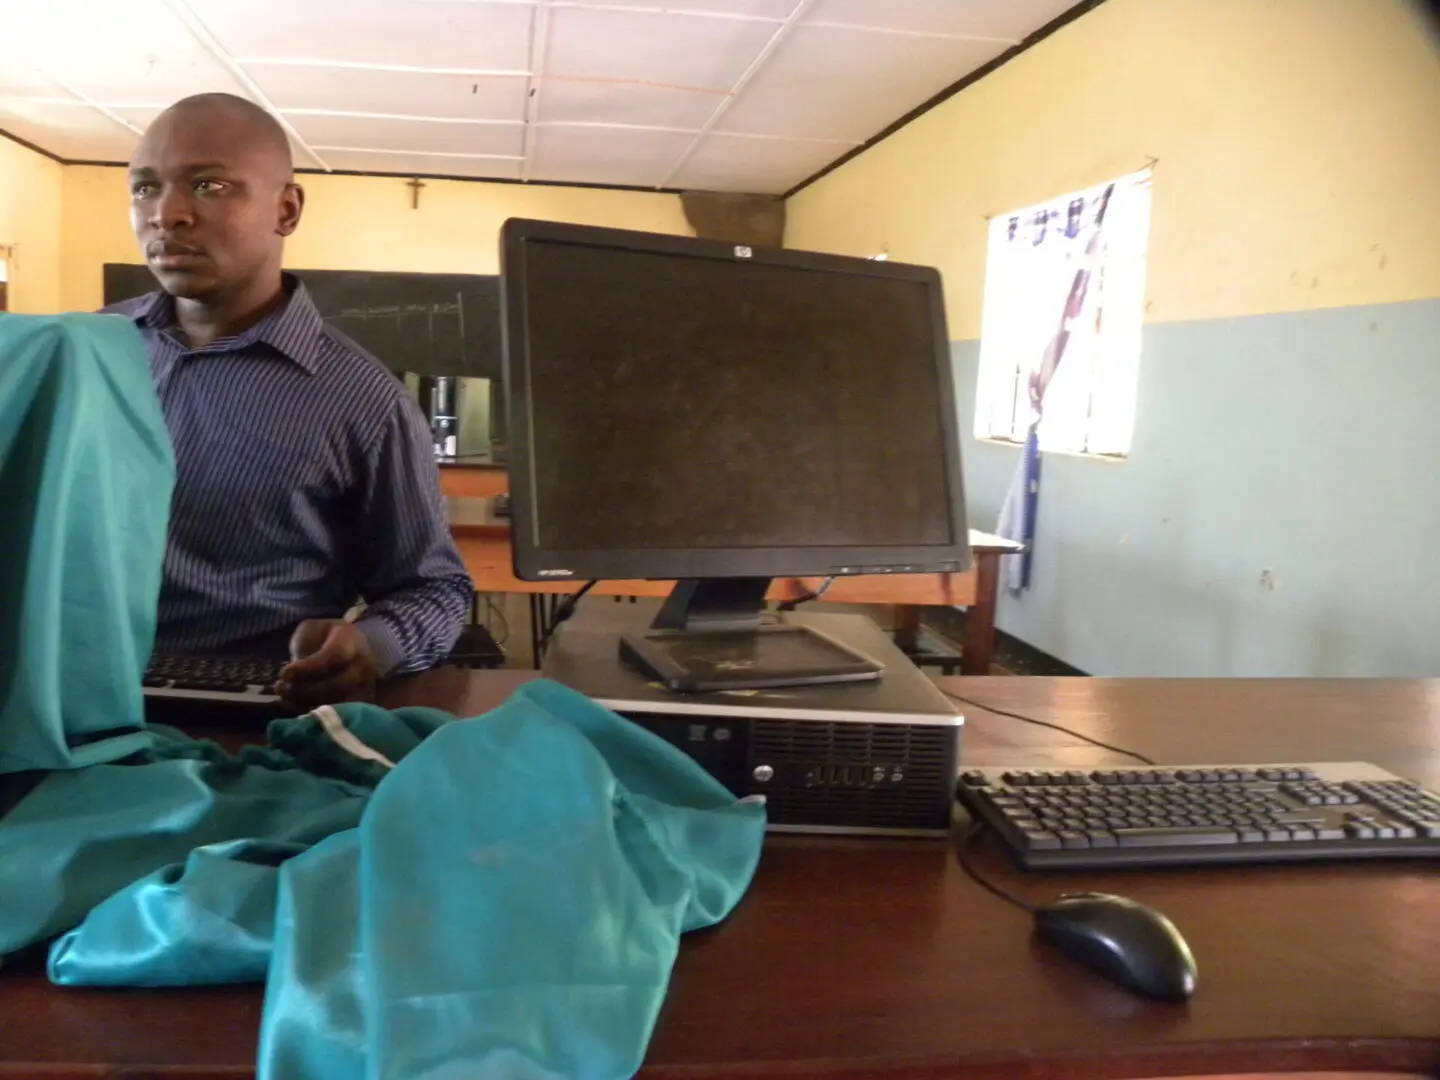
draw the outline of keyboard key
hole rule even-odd
[[[1087,830],[1086,834],[1092,848],[1113,848],[1119,846],[1114,834],[1108,830]]]
[[[1239,836],[1233,829],[1168,827],[1162,828],[1124,829],[1115,831],[1119,847],[1200,846],[1204,846],[1239,843]]]
[[[1240,843],[1261,843],[1265,841],[1266,837],[1265,833],[1261,829],[1253,827],[1239,829]]]
[[[1054,850],[1063,847],[1060,839],[1055,833],[1048,831],[1036,831],[1023,834],[1023,843],[1026,848],[1033,850]]]
[[[1091,846],[1088,838],[1084,832],[1075,830],[1063,830],[1058,834],[1064,849],[1087,849]]]
[[[988,780],[986,776],[983,772],[975,771],[969,771],[962,774],[961,781],[965,784],[972,787],[984,787],[988,786]]]
[[[1316,830],[1318,840],[1343,840],[1346,836],[1345,829],[1337,827],[1323,827]]]

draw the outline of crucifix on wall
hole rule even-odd
[[[412,209],[418,209],[420,193],[421,189],[426,186],[418,177],[406,182],[406,186],[410,188],[412,192]]]

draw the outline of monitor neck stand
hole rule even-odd
[[[676,583],[652,624],[654,630],[705,632],[756,632],[761,627],[766,595],[772,583],[771,578],[703,578],[681,580]]]
[[[619,648],[622,660],[675,692],[754,689],[870,680],[879,677],[884,665],[808,627],[764,619],[766,595],[772,582],[770,578],[707,578],[679,580],[646,634],[623,634]]]

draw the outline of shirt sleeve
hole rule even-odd
[[[473,599],[473,584],[457,552],[450,532],[430,437],[417,406],[405,396],[400,398],[366,455],[360,541],[360,592],[367,605],[356,625],[373,647],[381,676],[401,675],[430,668],[445,658],[459,636]]]

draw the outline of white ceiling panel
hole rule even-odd
[[[551,75],[605,78],[628,82],[728,90],[754,61],[778,27],[774,23],[606,9],[561,8],[552,13],[545,70]]]
[[[217,90],[251,96],[293,126],[297,165],[324,162],[343,170],[770,192],[786,190],[1050,21],[1074,0],[509,0],[0,0],[0,127],[68,160],[127,162],[140,129],[165,105],[192,94]]]
[[[787,18],[799,0],[552,0],[554,8],[573,7],[599,8],[603,7],[636,8],[762,19],[780,21]]]
[[[467,70],[525,70],[529,63],[530,30],[534,8],[529,4],[443,0],[280,0],[272,6],[252,0],[187,0],[193,10],[231,55],[241,58],[294,58]]]
[[[228,71],[205,50],[160,0],[136,0],[124,3],[86,2],[62,0],[53,3],[17,5],[15,15],[5,14],[3,36],[23,48],[27,62],[57,82],[95,100],[110,103],[165,104],[191,93],[210,91],[240,92],[241,88]]]
[[[331,150],[322,154],[333,170],[378,173],[390,173],[409,176],[424,175],[506,179],[518,179],[520,175],[520,162],[516,160],[494,159],[396,153],[398,154]]]
[[[1075,0],[817,0],[805,17],[806,23],[827,22],[900,31],[997,38],[1017,42],[1072,7]]]
[[[470,118],[520,121],[524,117],[525,80],[521,78],[481,77],[354,69],[261,65],[248,68],[258,86],[279,110],[304,109],[442,118]]]
[[[438,122],[419,123],[402,120],[329,115],[317,116],[288,114],[287,118],[301,138],[311,146],[350,147],[363,149],[519,156],[522,150],[524,128],[521,124]]]
[[[1004,50],[1005,44],[952,38],[881,35],[824,27],[798,26],[720,120],[718,131],[860,141],[864,141],[947,86]]]
[[[690,190],[734,191],[775,194],[783,193],[826,166],[850,148],[847,144],[804,142],[751,138],[720,134],[713,134],[706,137],[684,167],[672,180],[670,186]]]
[[[67,105],[7,99],[0,102],[0,128],[13,135],[42,147],[52,153],[71,160],[98,160],[124,162],[128,160],[138,140],[138,135],[93,109]]]
[[[697,130],[706,123],[726,96],[722,93],[711,93],[654,86],[598,81],[572,80],[552,77],[544,79],[539,89],[537,117],[540,123],[576,123],[683,128]]]
[[[38,98],[65,98],[70,97],[58,85],[27,64],[23,57],[11,55],[0,45],[0,99],[15,97]]]
[[[691,134],[617,129],[540,127],[535,133],[531,173],[532,179],[654,187],[660,185],[693,139]]]

